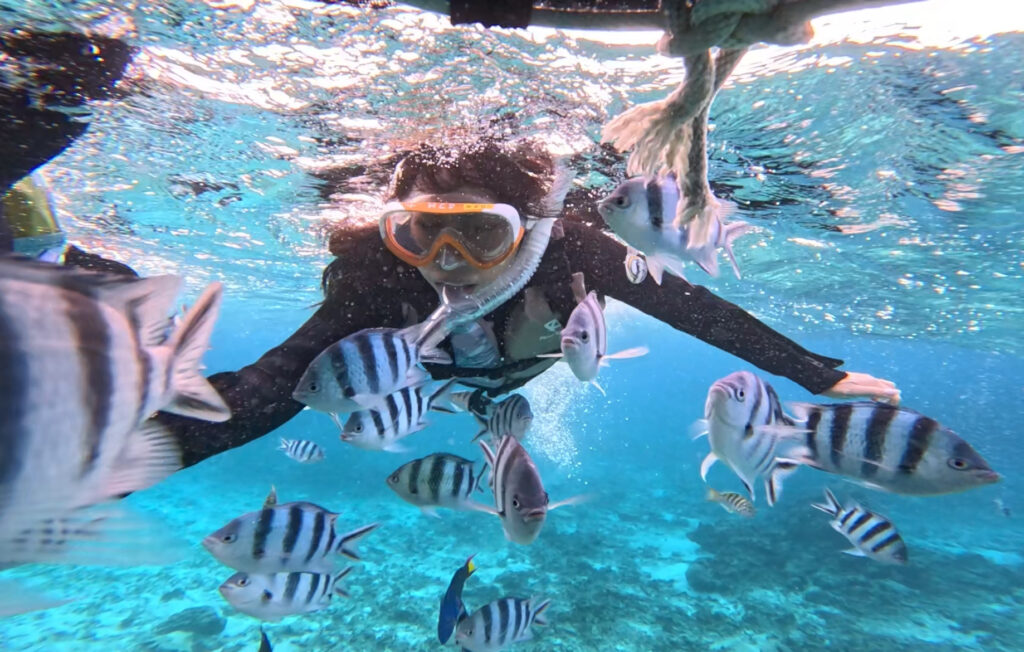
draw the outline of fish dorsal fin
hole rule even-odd
[[[278,503],[278,499],[275,486],[272,485],[268,494],[265,499],[263,505],[263,509],[267,509],[275,507]]]
[[[571,286],[574,298],[577,303],[583,302],[587,297],[585,286],[584,274],[581,272],[574,272],[572,276]]]

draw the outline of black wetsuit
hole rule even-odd
[[[335,233],[330,248],[338,258],[325,272],[326,299],[317,312],[286,341],[240,371],[215,374],[210,379],[232,409],[233,417],[225,423],[210,423],[162,413],[158,418],[177,432],[186,466],[257,438],[284,424],[304,407],[290,397],[303,372],[316,355],[338,340],[363,328],[404,326],[409,307],[422,318],[438,306],[437,294],[416,269],[398,260],[383,246],[376,224]],[[625,247],[592,225],[577,220],[562,220],[564,237],[552,241],[528,287],[541,288],[551,309],[563,324],[577,304],[571,288],[571,273],[582,271],[587,288],[622,301],[670,325],[744,359],[769,373],[788,377],[815,394],[829,389],[846,375],[836,369],[842,361],[813,354],[754,318],[741,308],[676,277],[667,276],[660,288],[650,279],[636,286],[627,280],[622,262],[626,253]],[[525,289],[489,315],[498,333],[523,300]],[[431,365],[430,370],[435,377],[480,376],[480,370]],[[490,371],[495,376],[537,365],[536,360],[513,361]],[[521,377],[489,392],[494,395],[517,388],[530,379]],[[548,351],[558,351],[558,338],[554,338]],[[506,342],[499,340],[504,355]]]

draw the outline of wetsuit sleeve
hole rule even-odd
[[[789,378],[816,395],[828,389],[846,376],[845,372],[836,370],[843,361],[812,353],[758,320],[741,308],[713,294],[702,286],[696,286],[674,276],[666,275],[660,288],[649,276],[642,284],[633,284],[627,279],[623,265],[626,254],[624,246],[595,227],[578,222],[566,221],[565,226],[566,241],[565,248],[573,271],[583,271],[587,290],[593,289],[622,301],[651,316],[748,362],[767,372]]]

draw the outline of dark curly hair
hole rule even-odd
[[[563,165],[537,141],[526,139],[513,142],[500,142],[490,138],[485,138],[464,146],[423,145],[402,159],[396,168],[388,193],[389,199],[401,199],[416,193],[429,193],[436,194],[453,191],[462,186],[476,186],[491,191],[498,202],[512,205],[523,215],[535,217],[556,217],[560,213],[567,188],[568,175]]]

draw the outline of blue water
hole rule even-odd
[[[877,27],[873,39],[753,53],[712,107],[711,180],[760,230],[736,247],[745,280],[690,275],[814,351],[846,359],[846,368],[891,379],[902,389],[903,403],[955,429],[1004,475],[1003,483],[949,496],[918,498],[879,493],[806,468],[787,480],[782,502],[746,521],[704,501],[698,470],[708,444],[688,438],[711,382],[747,364],[613,302],[608,311],[610,350],[647,344],[650,356],[614,362],[600,376],[608,396],[580,384],[560,364],[525,388],[537,417],[527,442],[553,501],[590,493],[590,502],[553,511],[535,544],[508,544],[495,517],[450,511],[433,520],[395,497],[383,479],[408,459],[443,450],[479,459],[469,415],[438,415],[430,428],[409,438],[410,454],[371,453],[343,445],[328,417],[306,411],[274,433],[185,470],[127,500],[184,545],[183,558],[163,567],[122,568],[27,566],[4,573],[51,595],[77,598],[66,606],[0,621],[0,645],[10,650],[255,650],[258,623],[221,600],[216,587],[232,573],[198,546],[200,539],[239,514],[257,509],[272,484],[283,501],[309,500],[340,512],[343,526],[382,523],[360,546],[365,560],[346,580],[351,597],[320,612],[265,626],[276,650],[436,650],[436,606],[454,570],[473,552],[480,570],[467,581],[465,599],[472,608],[507,594],[552,598],[548,625],[515,650],[1024,650],[1024,503],[1021,493],[1024,376],[1021,207],[1024,141],[1024,36],[968,32],[940,45],[918,38],[914,26],[941,19],[924,9],[916,24]],[[227,293],[206,362],[210,372],[238,369],[287,337],[313,311],[331,221],[372,217],[381,188],[374,166],[403,142],[445,137],[499,112],[516,113],[521,133],[556,133],[551,142],[571,154],[581,182],[610,189],[624,165],[597,151],[600,125],[629,105],[661,97],[681,78],[679,63],[653,55],[649,45],[607,46],[570,35],[456,30],[402,8],[367,13],[346,9],[265,13],[184,3],[115,9],[100,2],[70,8],[32,7],[57,23],[93,24],[131,15],[141,51],[124,99],[95,106],[89,135],[45,168],[73,241],[134,265],[143,274],[174,272],[187,277],[190,301],[208,281],[223,280]],[[892,518],[909,545],[910,564],[895,568],[840,554],[849,544],[810,506],[825,486]],[[367,164],[369,173],[323,197],[309,171],[327,165]],[[324,463],[302,467],[275,451],[279,437],[316,439],[328,452]],[[173,175],[206,174],[239,188],[195,196],[175,192]],[[762,373],[786,401],[812,399],[801,387]],[[708,478],[720,490],[741,490],[739,481],[720,464]],[[22,6],[0,2],[0,17],[24,17]]]

